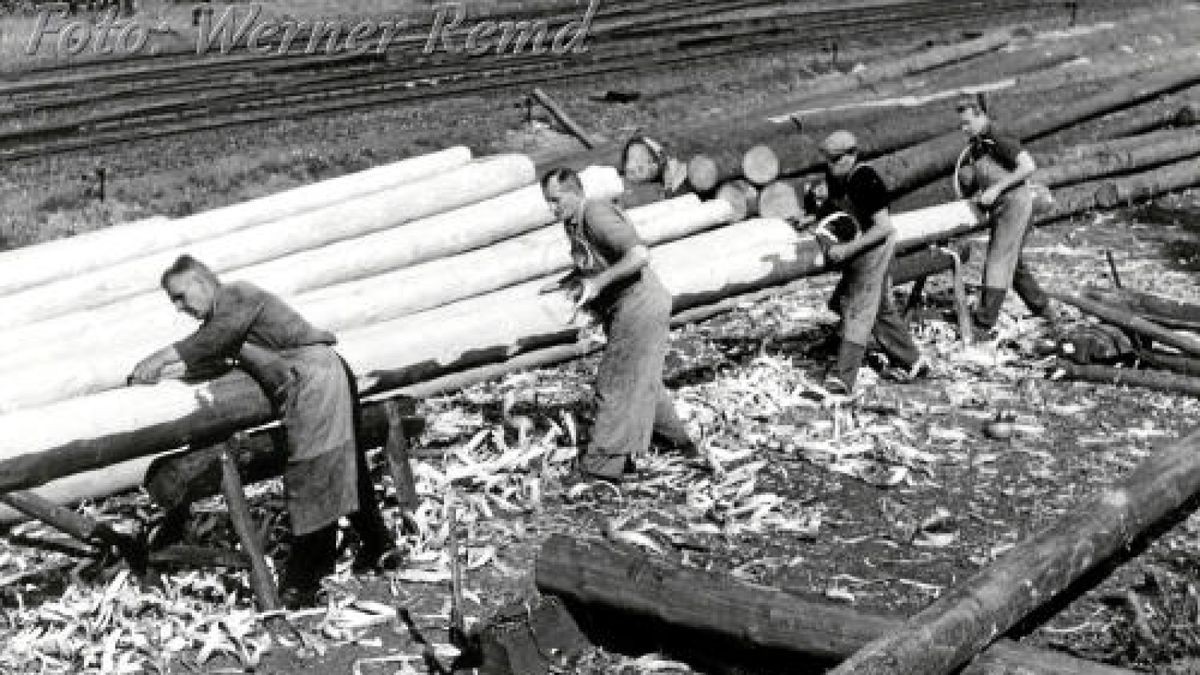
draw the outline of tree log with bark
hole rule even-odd
[[[901,620],[861,612],[844,606],[811,602],[780,590],[742,582],[726,575],[685,567],[660,558],[618,550],[609,545],[577,541],[555,534],[537,552],[535,580],[540,590],[567,599],[581,626],[603,641],[607,634],[618,633],[615,639],[670,640],[669,647],[725,653],[738,652],[745,658],[788,666],[790,672],[815,671],[844,659],[867,642],[901,625]],[[1001,639],[962,672],[974,675],[1003,672],[1115,675],[1126,671]],[[655,649],[661,646],[652,642],[644,648]]]

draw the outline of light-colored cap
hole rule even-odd
[[[837,130],[827,136],[820,145],[820,149],[827,155],[840,155],[857,149],[858,145],[857,140],[851,132],[844,130]]]

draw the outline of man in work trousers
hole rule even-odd
[[[974,190],[974,201],[987,212],[990,223],[990,233],[983,273],[981,297],[973,314],[974,325],[982,335],[994,337],[994,328],[1010,285],[1034,315],[1051,318],[1050,302],[1023,259],[1022,250],[1031,221],[1033,208],[1033,192],[1027,181],[1037,168],[1032,156],[1023,148],[1019,139],[996,131],[990,118],[980,101],[973,99],[960,102],[956,107],[963,131],[970,140],[965,152],[971,178],[967,187]]]
[[[820,148],[826,162],[825,194],[821,200],[806,195],[807,206],[819,220],[815,234],[828,264],[844,270],[828,305],[842,317],[836,364],[824,385],[833,394],[850,394],[854,392],[858,374],[868,346],[877,347],[887,356],[891,371],[898,379],[909,379],[924,371],[924,364],[905,322],[894,306],[891,290],[891,273],[895,255],[896,236],[889,212],[890,198],[886,187],[874,168],[858,162],[857,139],[848,131],[838,130],[823,139]]]
[[[315,605],[321,578],[335,569],[337,521],[346,515],[362,541],[353,566],[359,572],[395,567],[400,563],[395,541],[377,506],[365,458],[357,442],[360,419],[353,374],[332,347],[336,340],[332,333],[315,328],[280,299],[246,282],[223,284],[209,268],[189,255],[182,255],[162,275],[161,284],[175,308],[202,322],[199,328],[188,337],[156,351],[134,366],[129,382],[148,385],[160,380],[165,368],[181,363],[191,372],[201,372],[233,361],[257,382],[280,415],[286,429],[288,458],[283,478],[292,531],[291,552],[280,581],[280,597],[289,608]]]
[[[579,463],[583,476],[620,482],[633,457],[647,449],[655,433],[668,445],[691,455],[699,453],[678,416],[661,376],[668,344],[671,296],[649,265],[649,252],[624,212],[607,200],[586,200],[578,174],[568,168],[548,171],[541,183],[545,197],[564,224],[570,243],[575,270],[571,275],[579,280],[571,285],[577,307],[591,309],[603,323],[608,341],[598,371],[595,388],[596,416],[590,442]]]

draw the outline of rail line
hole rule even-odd
[[[629,12],[619,27],[601,27],[595,37],[602,38],[589,53],[570,57],[528,54],[474,58],[444,54],[398,62],[380,59],[293,58],[239,59],[241,72],[231,65],[210,73],[195,67],[126,69],[100,84],[97,91],[36,101],[25,101],[0,114],[0,122],[25,117],[23,126],[0,134],[0,158],[15,160],[145,139],[261,122],[476,94],[542,83],[668,67],[679,64],[797,48],[822,47],[834,40],[848,44],[871,40],[900,40],[942,28],[962,31],[983,29],[1020,19],[1063,16],[1063,5],[1035,0],[974,0],[952,3],[924,0],[882,3],[866,17],[861,8],[817,9],[780,16],[706,21],[694,6],[680,10],[673,1],[630,0],[630,5],[659,7],[648,15]],[[105,101],[154,99],[103,113],[85,112],[61,122],[28,125],[30,115],[61,115]],[[779,0],[744,0],[736,4],[742,8],[779,6]],[[135,72],[161,79],[113,90],[114,83],[136,82]],[[1095,11],[1120,9],[1122,3],[1112,0],[1088,4]],[[734,3],[704,3],[727,13]],[[671,24],[682,19],[687,25]]]

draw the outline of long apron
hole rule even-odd
[[[353,419],[353,400],[342,362],[329,346],[316,345],[279,351],[278,356],[291,368],[293,377],[284,390],[285,397],[281,407],[282,420],[286,430],[288,459],[283,476],[287,506],[295,536],[311,533],[335,522],[341,517],[355,512],[358,508],[357,473]]]

